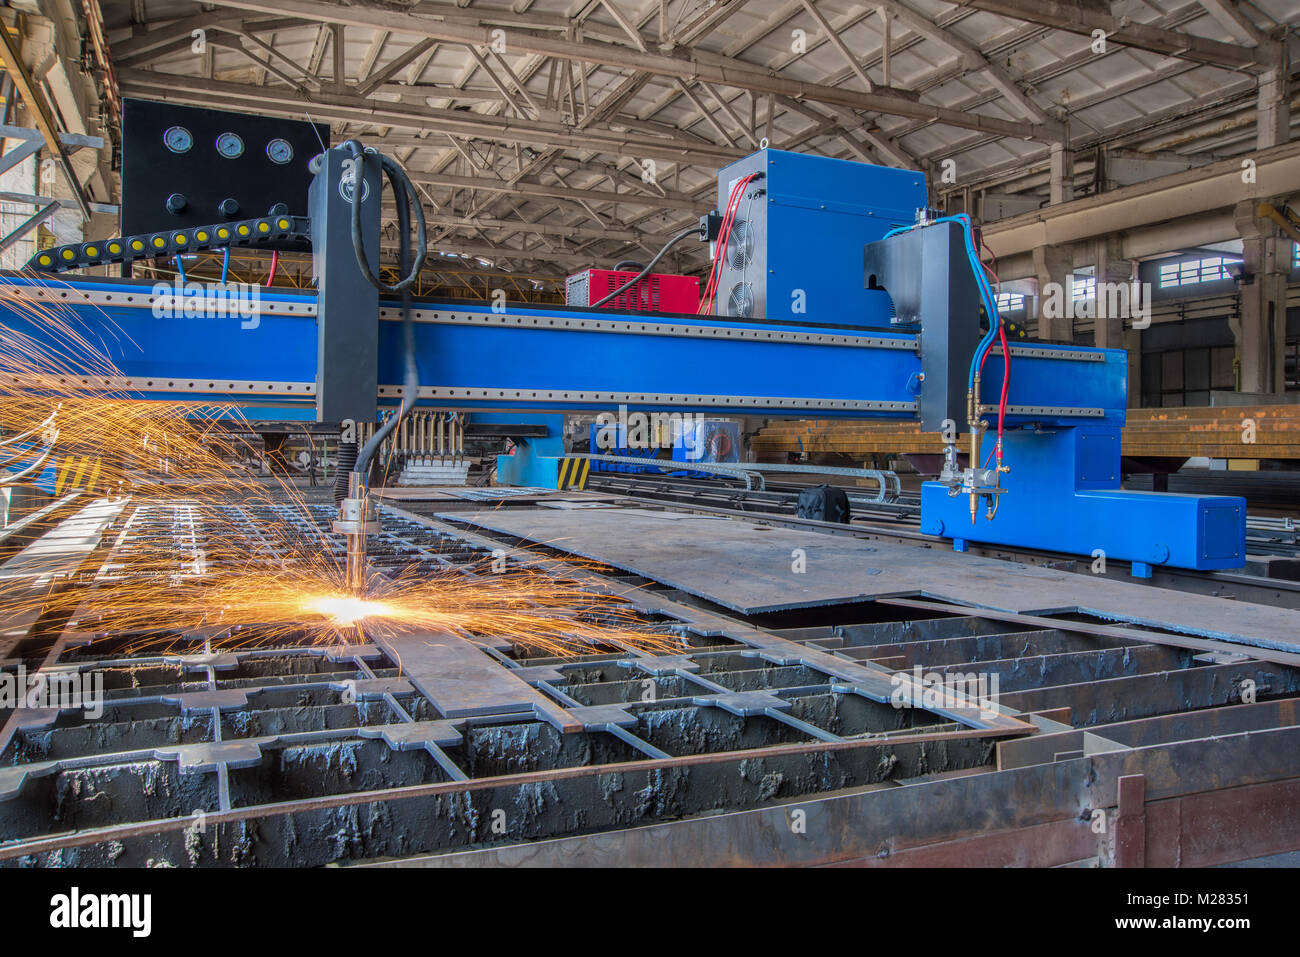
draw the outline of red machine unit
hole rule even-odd
[[[695,313],[699,306],[699,278],[681,275],[652,273],[604,305],[604,309],[630,312]],[[638,272],[597,269],[589,269],[583,272],[569,276],[566,281],[566,305],[591,306],[636,276]]]

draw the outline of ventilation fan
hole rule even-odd
[[[748,283],[738,282],[731,289],[728,297],[727,314],[747,318],[752,318],[754,309],[754,300],[752,290]]]
[[[747,267],[753,258],[754,240],[754,229],[748,221],[742,220],[736,220],[733,224],[731,233],[728,238],[726,254],[728,264],[732,269],[741,270]]]

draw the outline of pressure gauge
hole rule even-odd
[[[236,159],[244,153],[244,143],[241,137],[234,133],[227,132],[219,135],[216,141],[216,149],[221,156],[227,159]]]
[[[182,126],[172,126],[165,131],[163,139],[167,149],[176,154],[182,154],[188,152],[193,144],[193,137],[189,130]]]
[[[282,138],[275,138],[268,142],[266,149],[266,155],[273,162],[280,165],[288,164],[292,159],[294,154],[292,147],[288,141]]]

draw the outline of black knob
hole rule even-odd
[[[276,203],[269,208],[267,215],[269,217],[284,216],[288,214],[288,209],[287,204],[280,202],[282,203]]]
[[[227,198],[220,202],[218,209],[221,215],[227,218],[233,218],[237,216],[240,210],[239,202],[232,198]]]
[[[179,215],[185,211],[188,206],[188,202],[185,196],[179,193],[173,193],[166,199],[166,207],[169,212],[174,215]]]

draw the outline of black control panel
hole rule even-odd
[[[309,162],[329,145],[329,129],[325,125],[128,98],[123,103],[122,187],[121,231],[124,235],[171,231],[273,215],[304,216],[308,215]],[[282,248],[306,248],[303,243],[286,238],[278,245]]]

